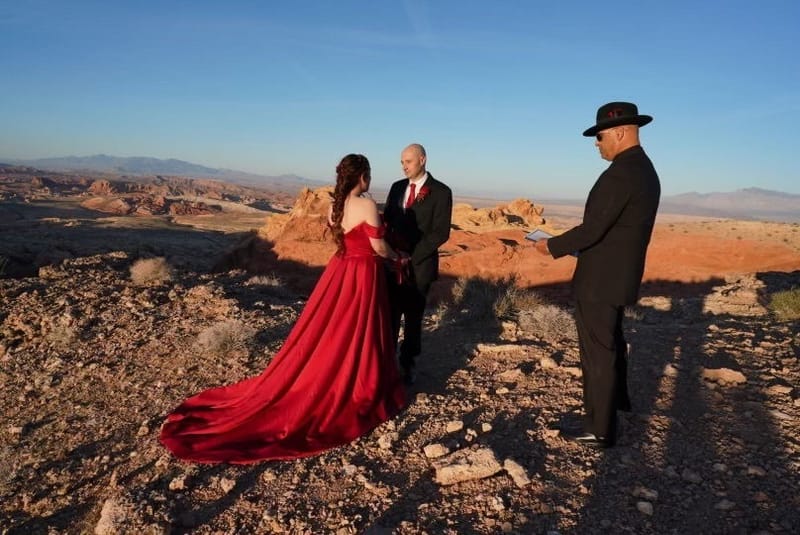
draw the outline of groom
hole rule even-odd
[[[393,247],[410,255],[409,277],[399,284],[395,277],[389,277],[389,295],[392,311],[392,320],[395,341],[399,335],[401,317],[404,322],[404,335],[399,358],[406,384],[413,384],[415,359],[421,352],[421,337],[422,323],[427,296],[432,282],[438,278],[438,248],[449,239],[452,210],[452,193],[449,187],[435,179],[426,169],[427,155],[421,144],[411,144],[401,152],[401,164],[406,178],[396,181],[390,189],[384,210],[384,219],[387,226],[387,238]]]

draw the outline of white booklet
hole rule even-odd
[[[534,242],[537,242],[543,239],[548,239],[553,236],[549,233],[539,229],[536,229],[531,232],[525,235],[525,238]]]
[[[548,239],[554,236],[549,233],[540,229],[536,229],[531,232],[525,235],[525,238],[534,242],[537,242],[543,239]],[[578,252],[569,253],[574,257],[578,257]]]

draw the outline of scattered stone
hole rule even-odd
[[[446,424],[445,429],[447,433],[452,433],[460,431],[463,429],[464,425],[463,421],[451,421]]]
[[[777,395],[784,395],[789,394],[793,391],[793,387],[787,385],[779,384],[774,384],[766,389],[768,394]]]
[[[715,509],[723,511],[727,511],[732,509],[735,507],[735,503],[729,500],[725,499],[723,499],[714,506]]]
[[[500,395],[504,395],[509,393],[511,391],[506,387],[500,387],[495,390],[496,394]]]
[[[506,459],[504,462],[503,467],[511,477],[517,487],[522,488],[526,486],[530,483],[530,479],[523,467],[516,462],[510,459]]]
[[[653,512],[653,507],[652,503],[645,501],[638,501],[636,504],[637,510],[645,515],[652,516]]]
[[[632,493],[634,497],[641,498],[648,501],[654,501],[658,499],[659,493],[655,490],[647,488],[643,486],[638,486],[634,488]]]
[[[186,478],[185,474],[180,476],[176,477],[170,481],[169,485],[169,489],[172,491],[186,490]]]
[[[397,433],[386,433],[388,434],[381,435],[378,440],[378,446],[382,449],[387,450],[391,449],[393,443],[398,437]]]
[[[489,423],[482,423],[481,425],[481,429],[483,433],[487,433],[491,431],[493,429],[491,424]]]
[[[487,448],[459,450],[438,461],[434,461],[435,475],[435,481],[442,485],[451,485],[460,482],[481,479],[492,476],[501,471],[502,467],[497,460],[492,450]]]
[[[475,349],[476,353],[481,354],[481,353],[486,354],[487,353],[491,354],[500,353],[523,355],[527,352],[527,346],[518,344],[500,344],[478,343]]]
[[[554,438],[560,435],[560,430],[547,427],[546,427],[542,429],[542,432],[545,438]]]
[[[747,475],[762,477],[766,475],[766,470],[758,466],[751,466],[753,465],[749,466],[748,467],[746,471]]]
[[[506,507],[501,497],[497,496],[490,497],[489,504],[491,509],[497,512],[505,511]]]
[[[727,368],[710,369],[701,367],[701,375],[705,380],[716,382],[722,385],[731,384],[739,385],[747,382],[745,375],[738,371]]]
[[[769,414],[777,419],[782,420],[792,420],[793,418],[789,415],[781,411],[774,409],[769,411]]]
[[[357,473],[358,469],[355,465],[351,464],[346,464],[342,467],[342,471],[345,475],[350,476],[352,476]]]
[[[227,494],[234,488],[236,484],[235,480],[223,477],[219,481],[219,485],[222,490]]]
[[[437,443],[433,444],[426,445],[423,449],[425,456],[430,459],[438,458],[448,454],[450,450],[442,444]]]
[[[664,366],[663,373],[663,375],[669,377],[677,377],[679,373],[679,372],[678,368],[674,365],[670,363],[669,363]]]
[[[516,382],[524,377],[524,373],[518,368],[513,369],[504,371],[496,376],[498,380],[506,382]]]
[[[127,521],[127,510],[117,500],[110,498],[104,502],[100,515],[100,518],[94,529],[95,535],[114,535],[125,532]]]
[[[543,357],[538,361],[542,369],[555,369],[559,367],[558,363],[550,357]]]
[[[681,473],[681,477],[682,479],[691,483],[698,484],[702,482],[703,480],[701,476],[688,468],[685,468]]]

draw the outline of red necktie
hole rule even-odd
[[[409,209],[412,205],[414,203],[415,197],[415,192],[416,186],[413,182],[411,183],[410,184],[410,190],[408,198],[405,204],[405,209]]]

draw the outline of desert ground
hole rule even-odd
[[[798,320],[778,320],[766,307],[773,293],[800,285],[800,225],[659,214],[650,249],[641,299],[626,315],[633,411],[623,414],[619,445],[599,452],[565,441],[551,426],[576,420],[581,404],[580,369],[568,287],[574,260],[541,258],[522,237],[535,225],[557,233],[580,221],[580,207],[550,207],[529,202],[487,208],[456,207],[451,239],[442,249],[442,272],[428,308],[418,382],[408,390],[409,405],[401,414],[351,444],[308,459],[243,466],[186,464],[172,458],[156,440],[163,417],[189,394],[260,373],[280,347],[333,249],[322,222],[326,193],[303,191],[292,204],[252,198],[246,203],[194,194],[176,213],[113,214],[86,208],[87,195],[52,193],[0,201],[0,252],[5,278],[0,279],[0,519],[1,533],[301,533],[370,534],[797,533],[800,529],[800,376]],[[101,194],[93,206],[110,206],[114,195],[97,187]],[[164,269],[143,271],[143,258]],[[206,213],[188,213],[205,206],[221,206]]]

